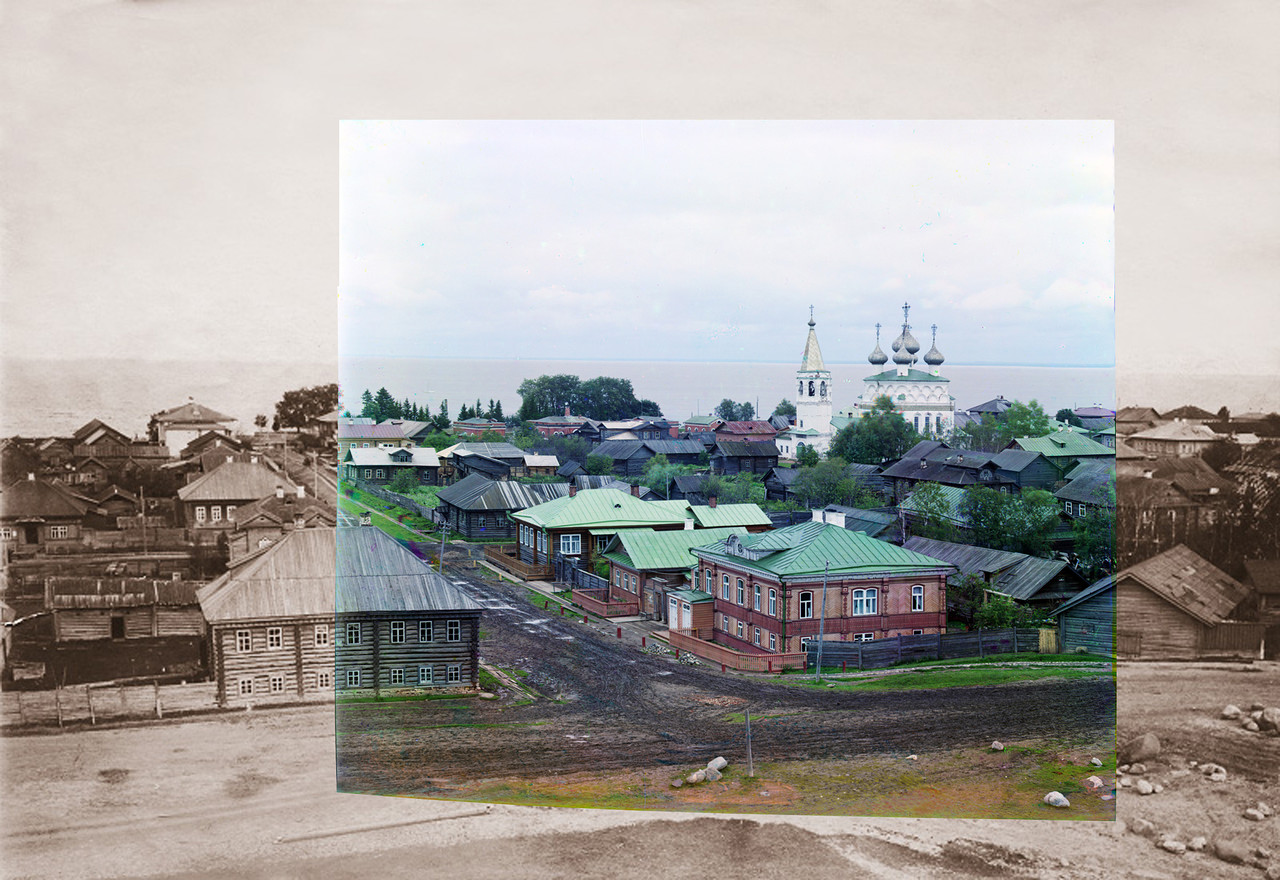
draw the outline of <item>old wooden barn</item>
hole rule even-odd
[[[1094,654],[1115,656],[1115,583],[1113,577],[1108,576],[1091,585],[1062,604],[1051,613],[1058,623],[1059,651],[1070,653],[1082,648]]]

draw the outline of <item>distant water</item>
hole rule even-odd
[[[455,418],[462,404],[500,400],[505,414],[515,413],[521,402],[516,390],[523,380],[546,374],[573,374],[584,380],[600,376],[630,379],[637,397],[655,400],[669,419],[709,413],[723,398],[754,403],[760,412],[770,413],[781,399],[796,400],[795,363],[747,363],[465,359],[351,358],[341,360],[340,371],[344,405],[358,411],[362,392],[386,387],[399,401],[407,398],[436,412],[442,399],[448,399],[450,415]],[[1114,409],[1116,397],[1115,374],[1113,368],[944,365],[943,370],[959,409],[970,407],[1000,395],[1010,399],[1037,400],[1050,415],[1063,407],[1098,405]],[[861,393],[863,378],[875,371],[869,364],[827,364],[833,375],[833,400],[837,410],[850,407]]]
[[[95,417],[128,435],[144,437],[150,414],[185,403],[190,395],[199,403],[238,420],[240,430],[253,430],[253,416],[264,413],[270,419],[284,391],[337,381],[335,363],[212,361],[156,361],[100,359],[64,359],[34,360],[5,358],[0,365],[0,436],[28,436],[67,435]]]

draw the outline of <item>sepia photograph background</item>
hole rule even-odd
[[[1,435],[69,430],[91,416],[129,424],[188,396],[243,400],[231,413],[246,424],[287,389],[337,378],[338,122],[342,119],[1114,119],[1116,147],[1116,360],[1119,404],[1275,410],[1280,363],[1277,243],[1280,238],[1280,64],[1273,50],[1280,12],[1269,3],[1103,5],[1047,3],[826,5],[789,3],[539,4],[264,3],[160,0],[8,2],[0,29],[0,191],[4,224],[0,265]],[[391,875],[440,864],[454,877],[523,876],[689,876],[734,863],[762,876],[792,875],[799,864],[843,876],[854,865],[883,876],[955,876],[1004,865],[1056,876],[1108,876],[1150,870],[1178,876],[1147,839],[1101,823],[755,817],[745,820],[503,807],[458,819],[459,804],[334,794],[332,730],[281,743],[265,712],[224,755],[203,755],[198,725],[165,727],[165,753],[191,755],[180,775],[128,796],[76,787],[82,768],[149,761],[131,750],[128,731],[6,738],[3,846],[7,876],[353,876],[375,862]],[[229,769],[268,760],[269,792],[255,799],[225,784]],[[1120,679],[1117,725],[1132,731],[1145,720]],[[35,780],[18,772],[33,752],[50,754],[58,770]],[[1258,876],[1256,869],[1213,861],[1202,876]],[[39,408],[70,424],[32,423]]]

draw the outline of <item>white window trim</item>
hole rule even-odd
[[[461,642],[461,620],[449,620],[446,624],[446,642]]]
[[[356,622],[351,622],[346,624],[345,635],[345,643],[349,645],[361,644],[361,625]]]
[[[446,669],[446,682],[450,684],[461,682],[461,664],[449,664]]]
[[[390,621],[388,637],[390,644],[402,644],[406,642],[405,621]]]
[[[813,593],[810,591],[804,591],[798,594],[798,619],[812,619],[813,615]],[[804,613],[808,605],[808,614]]]
[[[314,635],[314,645],[318,647],[328,646],[330,642],[329,628],[327,624],[319,624],[315,626]]]
[[[283,693],[285,689],[285,678],[283,674],[273,674],[269,676],[269,693]]]
[[[236,630],[235,639],[236,637],[236,653],[248,653],[252,652],[252,631],[248,629]],[[247,642],[247,648],[241,645]],[[244,640],[242,643],[242,636]]]
[[[560,553],[567,556],[572,555],[581,555],[581,536],[576,533],[572,534],[562,534],[559,539],[560,549]]]
[[[424,620],[419,622],[419,626],[418,630],[420,643],[430,643],[434,641],[434,631],[433,622],[429,620]]]
[[[267,632],[267,646],[268,650],[281,650],[283,647],[283,627],[268,627]]]
[[[914,585],[911,589],[911,612],[924,612],[924,589],[923,585]]]
[[[254,682],[252,677],[242,677],[238,679],[238,695],[243,696],[252,695]]]
[[[405,683],[405,672],[403,668],[394,668],[389,670],[389,683],[392,685],[399,685],[403,686]]]

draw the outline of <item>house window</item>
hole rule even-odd
[[[317,672],[317,687],[323,689],[327,689],[332,687],[332,673],[326,670]]]
[[[755,645],[759,646],[761,641],[761,630],[757,627],[753,627],[753,641]]]
[[[447,666],[447,682],[451,684],[460,683],[461,678],[460,673],[461,668],[459,664],[451,664]]]
[[[768,592],[768,614],[772,616],[776,616],[777,594],[775,589],[770,589]]]
[[[614,574],[614,586],[622,586],[622,574],[620,570],[615,569]]]
[[[709,594],[713,594],[713,575],[712,571],[709,567],[704,573],[705,592]]]
[[[419,622],[419,642],[433,642],[433,626],[432,621],[427,620]]]
[[[206,520],[206,508],[203,506],[195,506],[195,518],[197,523],[204,523]]]
[[[389,670],[389,680],[391,685],[403,685],[405,682],[405,674],[403,668],[397,668]]]
[[[225,510],[226,517],[229,521],[232,519],[232,515],[237,506],[233,505],[226,505]]]
[[[924,588],[921,584],[911,587],[911,611],[916,612],[924,611]]]
[[[581,552],[581,536],[578,534],[566,534],[560,536],[560,552],[564,555],[579,555]]]
[[[739,606],[746,606],[745,587],[743,579],[737,577],[736,582],[736,601]]]
[[[64,525],[55,525],[48,528],[48,537],[51,539],[63,539],[69,537],[69,527]]]
[[[754,585],[753,590],[753,606],[754,610],[759,611],[761,610],[761,587],[758,585]]]
[[[253,691],[253,679],[248,677],[238,679],[238,691],[241,696],[252,695]]]
[[[769,637],[769,650],[776,652],[777,648],[777,639],[776,634],[770,632]]]
[[[360,687],[361,683],[361,674],[359,669],[348,669],[346,672],[346,687]]]
[[[1065,511],[1068,516],[1073,515],[1073,504],[1069,501],[1065,501]]]
[[[314,646],[321,647],[329,645],[329,629],[328,625],[316,625],[314,633]]]
[[[730,587],[730,579],[727,574],[723,576],[722,583],[722,593],[721,598],[727,600],[729,599]]]
[[[269,679],[269,687],[270,693],[276,694],[284,692],[284,676],[281,674],[272,674]]]
[[[597,553],[602,553],[605,549],[611,537],[602,535],[596,537],[594,548]]]
[[[921,629],[915,629],[912,634],[915,635],[921,635],[923,634],[923,630]]]
[[[390,643],[395,644],[400,644],[405,642],[405,625],[404,621],[391,621],[390,626]]]
[[[375,479],[384,479],[384,470],[380,468],[375,470]]]
[[[418,666],[418,685],[429,685],[433,684],[433,668],[430,666]]]
[[[236,631],[236,653],[250,652],[252,649],[252,639],[250,630],[245,629]]]
[[[632,574],[628,577],[630,577],[630,592],[634,593],[638,593],[638,582],[637,575]]]
[[[0,527],[0,539],[9,540],[16,539],[17,535],[17,531],[15,529],[8,527]]]
[[[799,617],[803,619],[806,618],[812,618],[813,614],[813,593],[807,591],[799,593]]]
[[[460,641],[461,637],[460,630],[460,621],[456,620],[447,621],[447,642],[454,642]]]
[[[1083,518],[1086,516],[1086,504],[1080,503],[1077,508],[1077,513],[1078,517]]]
[[[215,523],[220,522],[222,518],[222,507],[215,505],[210,508],[211,516],[211,521]]]
[[[267,649],[278,649],[282,648],[282,627],[269,627],[267,630]]]
[[[867,615],[877,613],[877,590],[873,589],[853,590],[851,596],[851,615]]]
[[[360,624],[355,622],[346,624],[346,644],[351,645],[360,644],[361,638],[361,631]]]
[[[864,633],[858,633],[853,635],[852,640],[855,641],[870,641],[874,640],[874,633],[870,632],[866,632]]]
[[[486,527],[486,517],[482,515],[478,517],[478,526],[480,530],[484,530]]]
[[[369,448],[370,444],[367,442],[365,442],[361,444],[362,449],[363,448]]]
[[[364,468],[364,479],[368,479],[372,477],[372,469],[368,468]]]
[[[736,633],[738,638],[743,638],[744,634],[744,623],[741,621],[737,621],[736,628]]]

